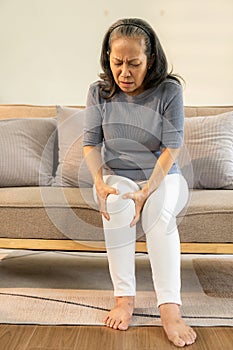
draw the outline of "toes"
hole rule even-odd
[[[119,324],[122,322],[119,320],[117,320],[108,316],[103,320],[103,321],[107,327],[113,328],[114,329],[121,329],[121,328],[119,328]],[[124,326],[122,326],[122,329],[123,331]]]
[[[185,342],[186,345],[190,345],[194,343],[195,339],[194,341],[191,337],[187,337],[187,336],[183,338]]]
[[[115,324],[115,320],[113,319],[111,319],[109,323],[108,322],[109,327],[113,328],[114,324]]]
[[[103,319],[103,323],[106,324],[107,324],[108,318],[108,316],[107,316]]]
[[[182,338],[185,342],[186,345],[190,345],[194,343],[196,339],[196,334],[192,329],[187,333],[185,333],[182,337]]]
[[[186,344],[189,345],[193,344],[195,342],[196,338],[196,334],[192,329],[191,327],[189,330],[189,332],[186,336]]]
[[[106,324],[107,324],[109,317],[110,316],[106,316],[103,320],[103,323]]]
[[[111,327],[113,321],[111,317],[107,316],[104,320],[104,323],[107,325],[105,326]]]
[[[128,329],[128,323],[124,323],[123,321],[119,323],[118,328],[118,329],[123,331]]]
[[[106,318],[105,317],[104,322],[106,326],[115,329],[113,330],[117,330],[118,329],[123,331],[128,329],[128,323],[123,322],[125,321],[110,319],[112,318]]]
[[[191,336],[194,341],[196,340],[197,336],[196,332],[191,328],[190,333]]]
[[[118,328],[119,321],[114,319],[110,319],[110,320],[107,324],[107,326],[111,328],[116,329]]]
[[[184,347],[186,345],[185,341],[181,339],[179,335],[178,334],[174,336],[173,339],[170,339],[174,344],[175,345],[179,347]]]
[[[115,330],[119,329],[120,330],[127,330],[128,328],[128,324],[123,321],[119,320],[111,319],[109,319],[106,323],[107,326],[114,329]]]
[[[187,331],[182,331],[184,332],[176,331],[174,334],[173,332],[169,334],[168,335],[169,340],[175,345],[178,347],[183,347],[186,345],[190,345],[194,343],[196,339],[196,334],[191,328]]]
[[[120,304],[120,300],[116,305],[106,316],[103,320],[106,326],[107,326],[115,330],[127,330],[129,326],[133,310],[130,310],[134,308],[133,307],[129,306],[127,301],[127,303],[125,302]]]
[[[119,329],[120,320],[115,320],[115,321],[112,327],[113,328],[116,330]]]

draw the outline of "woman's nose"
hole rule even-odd
[[[127,77],[131,75],[129,70],[127,64],[123,64],[122,66],[122,70],[121,75],[123,77]]]

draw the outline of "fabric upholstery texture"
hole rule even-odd
[[[0,188],[0,237],[13,238],[56,239],[71,239],[88,241],[95,240],[103,240],[102,223],[101,218],[92,197],[92,189],[51,187],[45,187],[41,188],[37,187],[25,188],[20,187],[18,188]],[[178,221],[180,236],[182,242],[233,242],[233,216],[232,191],[226,190],[192,190],[190,200],[187,206],[180,214],[177,220]],[[141,231],[139,224],[137,233],[138,241],[144,241],[145,237]]]
[[[92,181],[91,176],[83,159],[82,139],[83,123],[84,112],[79,108],[72,108],[57,106],[58,134],[58,165],[53,186],[88,187],[92,187]]]
[[[179,164],[182,169],[182,172],[191,187],[198,189],[204,188],[209,189],[216,189],[220,188],[233,189],[233,112],[228,112],[220,115],[210,116],[203,116],[187,118],[185,120],[184,144],[190,158],[188,161],[187,156],[182,151],[179,157]],[[189,161],[191,160],[191,168]]]
[[[44,186],[51,185],[53,177],[52,178],[53,165],[56,122],[54,118],[43,118],[30,119],[20,119],[0,120],[0,167],[1,171],[0,182],[0,187],[17,186],[31,186],[40,185]]]

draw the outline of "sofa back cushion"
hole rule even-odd
[[[188,182],[190,188],[201,189],[233,189],[233,111],[213,116],[202,116],[185,118],[184,145],[179,156],[179,165],[184,176]]]
[[[21,186],[50,186],[53,180],[53,170],[54,148],[56,133],[56,120],[53,118],[32,118],[22,119],[10,119],[0,120],[0,187]]]
[[[57,131],[58,135],[58,166],[55,175],[53,186],[72,187],[92,187],[93,181],[90,173],[84,160],[82,143],[83,141],[83,134],[84,110],[80,108],[72,108],[61,106],[57,106],[57,119],[58,127]]]

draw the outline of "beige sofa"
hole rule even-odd
[[[101,218],[93,202],[91,188],[64,187],[44,186],[23,185],[17,184],[17,186],[0,186],[0,248],[19,249],[60,250],[67,250],[104,251],[104,246]],[[233,189],[221,189],[200,189],[190,190],[190,200],[187,206],[179,216],[178,220],[182,253],[233,253]],[[4,120],[23,118],[55,118],[57,113],[56,106],[6,105],[0,105],[0,123]],[[233,111],[233,107],[185,107],[185,117],[210,116]],[[136,247],[137,251],[146,251],[145,238],[139,228]],[[57,149],[54,145],[53,168],[55,173],[57,165]]]

